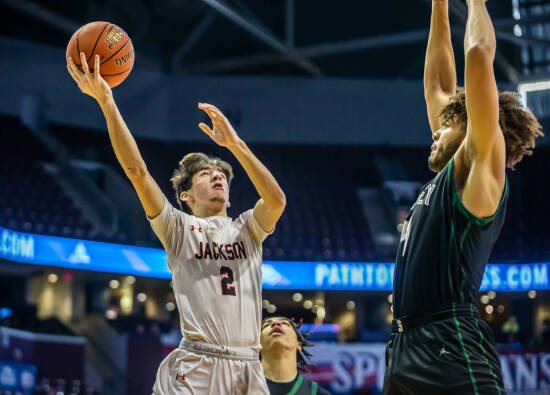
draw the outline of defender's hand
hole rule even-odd
[[[93,72],[90,71],[86,59],[85,55],[82,51],[80,54],[80,59],[84,72],[81,72],[74,63],[73,59],[69,57],[67,60],[67,67],[70,74],[75,81],[82,92],[94,98],[99,102],[105,101],[107,99],[112,97],[112,90],[100,74],[100,60],[99,55],[95,55],[94,60],[94,68]]]
[[[213,131],[210,127],[203,123],[199,124],[200,129],[204,131],[214,142],[221,146],[229,148],[236,146],[240,139],[229,121],[220,110],[211,104],[203,103],[199,103],[198,107],[204,111],[210,117],[213,127]]]

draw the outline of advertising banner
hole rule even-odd
[[[381,343],[371,344],[318,344],[309,350],[313,355],[311,360],[314,365],[310,373],[305,375],[315,381],[335,395],[369,394],[379,394],[382,388],[385,369],[385,344]],[[550,394],[550,347],[542,348],[531,349],[503,349],[499,351],[505,389],[508,393],[525,394]]]
[[[10,261],[40,265],[170,279],[171,275],[168,269],[166,253],[162,249],[147,248],[118,244],[40,235],[18,232],[0,227],[0,258]],[[372,262],[321,262],[263,261],[263,289],[314,290],[392,291],[394,263]],[[550,262],[540,263],[505,264],[488,264],[481,286],[481,291],[493,290],[513,292],[550,289]]]
[[[29,395],[36,385],[37,371],[36,366],[32,365],[0,360],[0,389],[6,391],[15,391],[22,392]]]

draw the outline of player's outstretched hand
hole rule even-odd
[[[240,140],[236,132],[229,121],[220,110],[211,104],[203,103],[198,103],[198,108],[204,110],[211,120],[213,127],[212,129],[207,125],[203,123],[199,124],[200,129],[204,131],[211,139],[219,145],[225,147],[230,148],[236,145]]]
[[[82,51],[80,54],[80,61],[84,71],[82,72],[75,64],[72,58],[67,58],[67,67],[70,74],[75,81],[82,92],[94,98],[99,102],[106,100],[108,98],[112,97],[112,90],[100,74],[100,60],[99,55],[95,55],[94,60],[94,67],[93,72],[89,70],[85,55]]]

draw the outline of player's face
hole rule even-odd
[[[229,187],[225,173],[220,168],[213,166],[206,166],[195,174],[193,177],[193,184],[191,191],[195,205],[198,206],[209,207],[219,211],[226,205],[229,200]]]
[[[429,169],[435,172],[439,172],[444,169],[447,164],[460,146],[465,136],[462,126],[459,122],[453,122],[453,123],[438,130],[433,133],[432,134],[433,143],[431,147],[431,152],[428,161]]]
[[[296,334],[290,322],[286,319],[282,317],[274,317],[266,320],[263,324],[261,330],[261,344],[263,350],[268,351],[273,347],[283,347],[295,351],[300,348]]]

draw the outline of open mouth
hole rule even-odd
[[[219,183],[215,183],[213,186],[213,188],[217,190],[221,190],[223,191],[224,189],[223,184]]]
[[[437,149],[437,147],[434,143],[431,147],[431,151],[436,151]]]

